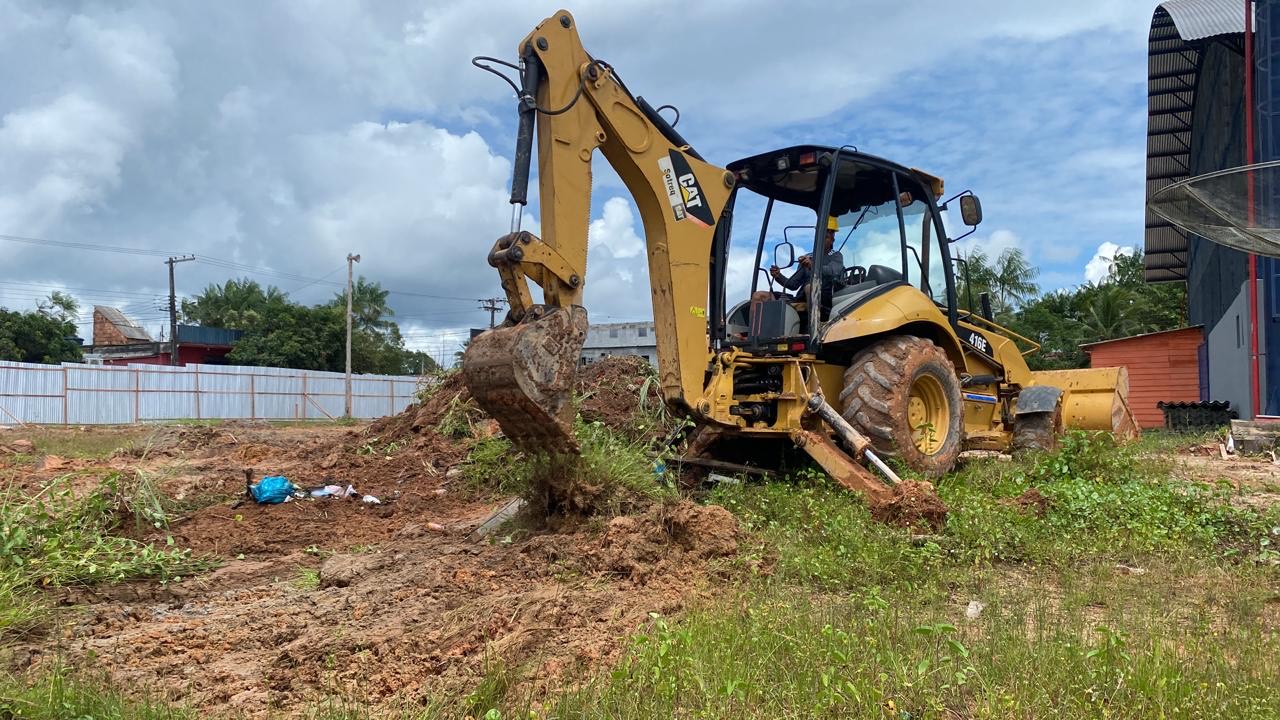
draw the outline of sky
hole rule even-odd
[[[362,255],[355,272],[383,285],[409,345],[450,360],[471,327],[488,324],[478,301],[502,294],[485,254],[510,225],[509,191],[516,108],[510,87],[469,65],[476,54],[514,58],[516,43],[557,8],[524,2],[412,2],[336,0],[240,3],[0,1],[0,174],[0,306],[26,310],[55,288],[74,294],[83,305],[81,333],[88,338],[93,304],[116,305],[157,336],[165,322],[168,255],[195,254],[197,261],[177,265],[178,295],[189,298],[209,284],[245,276],[279,287],[300,303],[321,303],[341,291],[348,252]],[[828,2],[589,0],[572,8],[587,51],[613,64],[634,93],[681,109],[680,131],[709,161],[719,164],[796,143],[847,145],[943,176],[950,193],[969,188],[981,197],[986,220],[961,250],[1021,248],[1038,269],[1042,290],[1100,280],[1112,255],[1142,245],[1146,128],[1146,39],[1154,3],[1079,0],[1075,3],[918,0]],[[650,313],[643,235],[635,209],[608,164],[597,158],[585,302],[594,321],[642,320]],[[730,270],[730,290],[745,292],[752,276],[749,261]],[[537,230],[536,202],[525,215],[525,226]]]

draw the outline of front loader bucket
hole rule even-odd
[[[586,310],[579,306],[564,308],[534,306],[521,322],[502,326],[485,332],[471,340],[462,360],[463,380],[479,406],[498,422],[507,438],[522,449],[562,454],[577,453],[579,448],[573,432],[574,411],[571,396],[575,374],[588,325]]]
[[[1127,371],[1124,367],[1100,368],[1033,372],[1034,385],[1047,385],[1057,387],[1063,391],[1062,417],[1065,428],[1112,432],[1118,439],[1134,439],[1141,433],[1127,401],[1129,389]]]

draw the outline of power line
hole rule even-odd
[[[194,254],[194,259],[204,264],[224,269],[305,283],[298,290],[314,284],[323,284],[335,287],[344,287],[342,282],[325,280],[332,272],[318,278],[303,275],[199,254]],[[180,255],[182,251],[153,249],[119,246],[100,245],[89,243],[51,240],[34,237],[0,234],[0,240],[4,240],[40,246],[45,246],[124,254],[165,257]],[[450,296],[386,288],[382,288],[391,294],[460,302],[476,302],[484,299],[471,297]]]
[[[59,241],[23,236],[0,234],[0,240],[29,244],[95,251],[137,255],[158,256],[167,256],[176,252],[169,250],[159,250],[118,246],[98,245],[90,243]]]

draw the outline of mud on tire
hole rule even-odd
[[[960,453],[962,441],[962,405],[959,381],[954,366],[943,350],[929,340],[911,336],[895,336],[880,341],[857,353],[844,376],[844,387],[840,397],[843,417],[870,438],[873,447],[879,454],[901,458],[909,468],[930,476],[940,476],[953,468]],[[920,414],[921,395],[929,396],[939,422],[914,427],[910,416]],[[913,387],[918,395],[913,406]]]
[[[1031,451],[1051,451],[1057,449],[1060,437],[1063,432],[1063,423],[1061,405],[1052,412],[1029,413],[1017,416],[1014,427],[1011,450],[1016,453]]]

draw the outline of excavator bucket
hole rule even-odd
[[[571,395],[575,374],[588,325],[586,310],[579,306],[564,308],[534,306],[519,323],[501,325],[472,339],[463,357],[462,368],[464,382],[480,407],[497,420],[504,433],[516,446],[534,451],[571,455],[580,451],[572,428],[574,413]]]
[[[1034,384],[1054,386],[1063,390],[1062,418],[1065,428],[1111,432],[1119,439],[1136,439],[1141,432],[1127,401],[1129,389],[1127,371],[1124,367],[1100,368],[1033,372]]]

